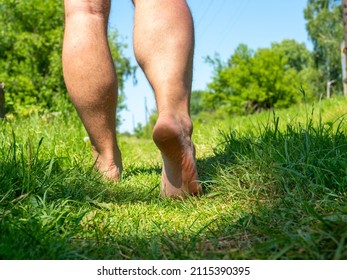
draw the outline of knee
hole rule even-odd
[[[110,0],[71,0],[69,1],[65,0],[65,6],[64,4],[66,18],[77,13],[79,14],[92,15],[93,15],[106,19],[108,19],[109,14],[110,10]]]

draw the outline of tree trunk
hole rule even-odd
[[[346,52],[345,41],[342,41],[341,46],[341,60],[342,76],[343,90],[344,96],[347,96],[347,57]]]
[[[343,81],[344,91],[344,95],[347,96],[347,78],[346,80],[347,74],[347,0],[343,0],[342,5],[343,20],[344,26],[344,46],[342,52],[343,52],[342,59],[344,60],[342,64],[343,66]]]
[[[5,87],[4,83],[0,82],[0,118],[5,118],[5,96],[4,87]]]

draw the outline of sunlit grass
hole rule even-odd
[[[347,259],[347,141],[345,112],[347,108],[345,100],[341,98],[316,104],[244,117],[232,117],[221,120],[207,119],[204,124],[195,124],[194,140],[197,148],[199,174],[205,191],[205,197],[183,200],[160,199],[160,155],[151,140],[134,138],[120,135],[119,139],[124,161],[123,181],[116,183],[107,182],[93,170],[93,162],[88,141],[83,140],[86,135],[76,115],[57,115],[35,116],[25,119],[12,118],[0,126],[0,259],[286,259]]]

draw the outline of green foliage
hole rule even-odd
[[[307,69],[310,63],[310,56],[309,52],[303,44],[299,44],[292,40],[286,40],[281,43],[274,43],[271,48],[258,49],[256,52],[250,50],[246,45],[240,44],[227,63],[223,63],[217,58],[209,61],[213,64],[215,72],[212,82],[208,86],[211,94],[205,94],[203,102],[207,108],[221,112],[234,113],[253,113],[272,108],[285,108],[300,101],[301,99],[300,87],[306,82],[301,78],[300,73],[303,69]]]
[[[8,111],[16,111],[19,113],[27,113],[32,110],[37,110],[43,108],[50,108],[54,106],[54,100],[57,94],[62,94],[65,88],[62,75],[61,58],[61,45],[63,30],[63,7],[61,1],[43,1],[35,0],[29,1],[1,0],[0,5],[0,78],[6,85],[6,98],[7,102],[6,106]]]
[[[312,57],[310,52],[306,47],[304,43],[298,43],[294,40],[290,40],[286,39],[288,40],[284,40],[280,43],[272,43],[272,49],[284,55],[287,59],[286,63],[288,67],[293,68],[297,71],[299,72],[306,68],[312,66]]]
[[[152,132],[158,118],[158,114],[156,110],[153,110],[151,114],[150,115],[148,122],[144,125],[143,125],[140,123],[138,123],[134,130],[134,135],[138,138],[143,138],[147,139],[151,138]]]
[[[26,1],[12,0],[0,0],[0,80],[6,84],[6,107],[7,111],[19,114],[26,115],[34,111],[62,111],[68,108],[66,90],[62,73],[62,67],[61,58],[64,20],[63,1],[33,0]],[[118,40],[119,36],[116,31],[111,31],[109,35],[111,52],[115,61],[121,93],[123,89],[125,79],[135,74],[135,68],[130,63],[129,59],[124,57],[123,50],[127,46]],[[124,93],[120,94],[119,108],[124,108]]]
[[[331,0],[309,0],[306,8],[304,11],[304,15],[307,22],[306,27],[314,48],[314,59],[317,70],[322,72],[321,76],[323,77],[321,84],[325,85],[327,81],[334,80],[338,81],[336,82],[337,91],[342,91],[341,49],[341,43],[344,37],[343,28],[343,23],[341,1]]]
[[[206,111],[203,101],[204,95],[207,93],[204,91],[199,90],[195,91],[192,91],[191,95],[190,104],[190,114],[193,115],[198,115],[200,112],[205,111]]]

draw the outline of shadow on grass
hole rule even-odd
[[[213,248],[208,256],[213,256],[215,251],[226,252],[232,258],[315,259],[347,259],[347,141],[345,120],[340,120],[335,123],[320,123],[315,126],[310,122],[301,127],[288,125],[282,131],[278,127],[278,118],[273,125],[265,127],[256,134],[248,133],[241,135],[231,131],[223,134],[224,144],[217,148],[214,156],[198,162],[201,174],[205,171],[206,181],[213,181],[213,186],[207,192],[216,192],[225,197],[231,194],[230,201],[237,199],[244,200],[245,204],[255,205],[257,207],[236,222],[224,216],[220,221],[218,237],[208,244]]]

